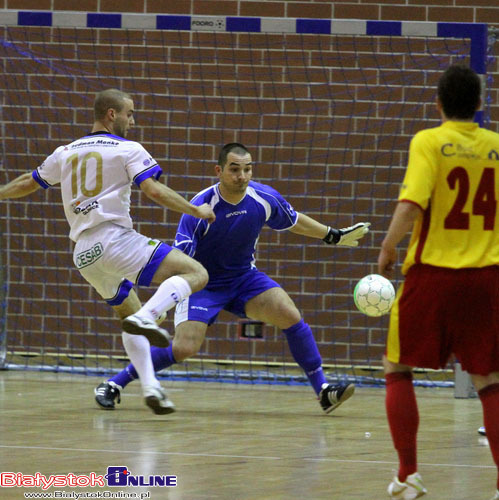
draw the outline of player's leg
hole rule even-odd
[[[245,304],[245,314],[250,318],[273,325],[281,329],[285,335],[292,355],[296,362],[304,371],[318,397],[324,412],[329,413],[354,394],[354,384],[328,384],[325,378],[322,367],[322,360],[311,328],[302,318],[293,301],[286,292],[276,285],[267,289],[249,299]],[[263,277],[254,279],[257,283],[261,279],[261,285],[271,287],[272,283],[266,285],[265,281],[271,279],[260,273]]]
[[[386,412],[393,443],[399,457],[399,467],[398,474],[388,486],[388,493],[393,498],[403,498],[403,491],[417,499],[426,493],[417,469],[417,436],[419,424],[419,412],[413,382],[412,367],[437,369],[445,366],[451,353],[452,343],[446,336],[448,332],[442,325],[447,325],[449,306],[449,290],[453,285],[446,273],[431,266],[417,265],[410,268],[403,284],[399,286],[396,298],[391,310],[385,355],[383,359],[386,382]]]
[[[386,395],[385,402],[387,417],[392,438],[399,460],[399,468],[398,473],[388,487],[388,493],[395,498],[405,498],[400,494],[410,487],[416,498],[425,494],[426,490],[417,471],[417,435],[419,424],[419,413],[413,383],[412,369],[410,366],[391,362],[384,356],[383,361],[386,383]]]
[[[196,321],[186,321],[176,326],[174,340],[170,346],[166,348],[159,348],[151,345],[150,351],[153,367],[156,372],[167,368],[176,363],[184,361],[185,359],[194,355],[198,352],[204,340],[206,331],[208,324]],[[131,382],[140,376],[132,362],[123,370],[109,379],[107,383],[118,386],[121,391]]]
[[[132,335],[123,331],[122,336],[123,344],[128,356],[135,367],[137,375],[140,378],[142,389],[146,404],[157,414],[167,414],[172,412],[176,409],[157,379],[155,375],[152,361],[150,351],[151,346],[147,338],[142,335]],[[114,409],[116,400],[120,403],[120,392],[123,388],[119,383],[113,380],[109,380],[100,384],[95,390],[95,399],[99,406],[104,409]],[[120,304],[112,306],[119,317],[123,319],[141,308],[141,304],[134,290],[130,289],[127,296]]]
[[[493,458],[498,470],[497,489],[497,498],[499,498],[499,346],[497,339],[499,328],[499,266],[483,267],[485,268],[461,270],[459,274],[459,281],[455,287],[456,292],[454,296],[447,297],[447,302],[454,303],[457,310],[453,316],[454,320],[451,326],[453,330],[456,356],[460,361],[463,369],[470,374],[482,405],[483,413],[483,422]]]
[[[471,374],[472,381],[478,393],[482,405],[483,411],[484,426],[486,430],[487,438],[489,442],[490,448],[495,463],[499,470],[499,372],[494,372],[487,376],[475,375]],[[499,475],[496,486],[499,493]]]
[[[142,274],[146,277],[156,269],[172,248],[156,240],[151,240],[136,232],[113,224],[102,224],[96,228],[84,232],[75,245],[73,260],[81,275],[85,278],[116,312],[122,320],[142,308],[140,302],[133,289],[133,284],[128,277],[133,279]],[[148,328],[144,335],[131,335],[126,332],[122,333],[123,343],[128,355],[139,371],[146,403],[157,413],[172,412],[172,406],[163,392],[155,376],[150,356],[150,342],[156,341],[161,345],[169,346],[170,338],[167,331],[162,329],[154,330]],[[119,399],[119,386],[105,383],[96,388],[96,400],[103,407],[111,410],[114,406],[114,399]],[[109,404],[104,400],[110,400]]]
[[[175,407],[160,384],[156,377],[150,351],[151,346],[147,338],[141,335],[132,335],[123,331],[123,343],[129,357],[137,372],[141,385],[146,404],[157,414],[167,414],[175,411]],[[140,309],[141,304],[134,290],[131,290],[128,297],[121,305],[115,306],[113,308],[122,320]]]
[[[224,306],[228,300],[226,287],[222,287],[221,291],[213,291],[206,288],[195,293],[177,305],[175,316],[175,336],[172,345],[166,348],[151,347],[151,357],[153,365],[155,371],[160,371],[197,353],[202,345],[208,325],[214,322],[219,312]],[[123,370],[109,379],[106,383],[111,387],[119,386],[119,390],[124,389],[128,384],[140,376],[132,363]],[[114,398],[110,392],[108,405],[114,407]]]
[[[148,285],[152,282],[161,284],[151,298],[134,314],[127,317],[123,322],[123,327],[126,332],[137,334],[142,334],[144,330],[160,328],[156,325],[156,320],[164,313],[193,293],[205,286],[208,280],[208,274],[202,265],[178,250],[168,247],[168,252],[153,270],[153,262],[146,271],[141,273],[138,283]]]

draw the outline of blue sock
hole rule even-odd
[[[327,383],[322,368],[322,360],[314,337],[309,325],[302,320],[296,324],[287,329],[283,330],[286,336],[290,350],[295,360],[298,364],[305,372],[316,394],[319,394],[323,383]]]
[[[168,367],[176,363],[172,350],[171,344],[168,348],[159,348],[151,345],[151,353],[154,369],[156,372]],[[119,373],[108,380],[114,382],[123,388],[138,377],[138,375],[133,365],[134,364],[129,364],[126,368]]]

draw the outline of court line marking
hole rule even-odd
[[[252,460],[282,460],[288,457],[260,456],[199,453],[171,452],[149,451],[125,450],[82,449],[74,448],[46,447],[38,446],[0,445],[0,448],[13,449],[29,449],[36,450],[59,451],[110,453],[128,453],[138,455],[142,454],[149,455],[182,456],[228,458],[238,458]],[[374,464],[381,464],[398,465],[398,462],[390,461],[362,460],[346,459],[324,458],[305,458],[300,459],[305,461],[322,462],[351,463]],[[464,464],[456,464],[426,463],[422,462],[417,465],[421,466],[463,468],[496,469],[496,466]],[[290,458],[290,460],[301,460],[298,458]]]
[[[393,464],[398,465],[398,462],[386,461],[381,461],[355,460],[341,459],[319,458],[304,458],[305,461],[324,462],[366,463],[369,464]],[[430,463],[418,462],[418,466],[444,467],[457,468],[467,468],[492,469],[496,469],[496,466],[479,465],[465,464],[452,464]]]
[[[207,457],[230,458],[240,458],[262,460],[281,460],[283,457],[261,456],[231,455],[227,454],[192,453],[178,452],[145,451],[129,450],[115,450],[93,449],[64,448],[56,447],[30,446],[8,445],[0,445],[0,448],[15,449],[28,449],[37,450],[60,451],[94,452],[103,453],[129,453],[138,455],[142,454],[153,455],[180,456],[194,456]]]

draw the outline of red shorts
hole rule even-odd
[[[389,361],[416,367],[436,369],[445,368],[452,352],[468,373],[486,376],[492,372],[499,372],[499,265],[482,268],[448,269],[421,264],[410,267],[403,285],[399,289],[391,312],[386,354]]]

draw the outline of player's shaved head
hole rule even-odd
[[[218,165],[223,169],[227,161],[227,158],[230,152],[238,155],[243,156],[247,154],[250,154],[246,147],[242,144],[238,143],[229,143],[224,145],[221,150],[219,154],[218,161]]]
[[[95,99],[94,106],[94,114],[95,120],[103,120],[109,108],[115,109],[118,113],[123,109],[125,99],[131,99],[131,97],[128,93],[112,88],[111,89],[107,89],[98,93]]]

